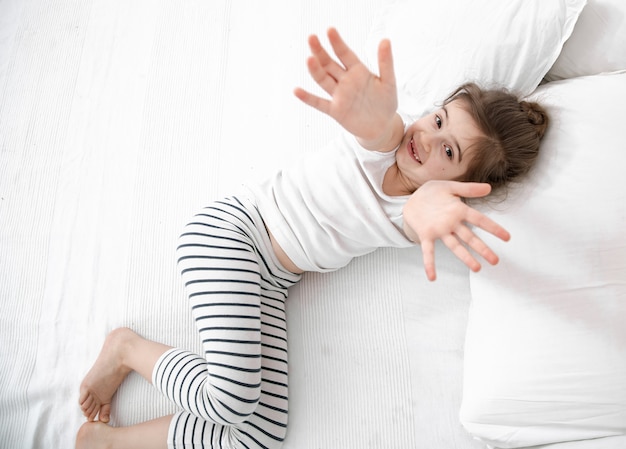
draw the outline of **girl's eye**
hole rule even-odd
[[[450,160],[452,160],[454,155],[453,150],[448,146],[444,146],[444,149],[447,156]]]
[[[435,117],[435,122],[438,128],[441,128],[442,124],[441,116],[437,115]]]

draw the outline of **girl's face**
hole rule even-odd
[[[469,162],[472,157],[471,145],[479,138],[483,136],[472,116],[464,108],[461,100],[457,99],[430,114],[423,117],[412,124],[408,127],[402,142],[396,154],[396,161],[401,179],[409,194],[429,180],[453,180],[458,179],[466,173]]]

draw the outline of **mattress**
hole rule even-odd
[[[78,388],[110,330],[126,325],[149,339],[191,350],[201,349],[175,264],[174,254],[178,235],[191,216],[208,202],[240,190],[244,183],[261,181],[280,166],[316,151],[341,133],[337,123],[297,101],[292,91],[297,86],[316,91],[306,69],[308,34],[322,35],[333,25],[360,56],[371,52],[372,31],[384,10],[395,0],[238,1],[109,0],[5,0],[0,3],[0,386],[0,448],[70,448],[84,419],[78,407]],[[486,449],[460,425],[465,337],[472,294],[469,270],[442,246],[436,246],[438,281],[427,282],[419,248],[378,250],[333,273],[308,273],[291,290],[287,304],[290,366],[290,419],[285,449],[419,448]],[[176,408],[139,376],[131,373],[114,396],[111,425],[126,426],[176,412]],[[623,448],[624,438],[614,438],[548,445],[544,449]]]
[[[242,183],[262,179],[274,169],[316,149],[339,135],[337,124],[300,103],[291,92],[296,85],[311,88],[306,69],[307,36],[335,25],[360,52],[377,13],[386,1],[250,2],[101,1],[74,2],[59,0],[48,2],[8,0],[0,3],[0,135],[2,151],[0,185],[0,281],[2,285],[0,317],[1,446],[14,448],[71,447],[83,419],[77,404],[79,383],[95,359],[109,330],[127,325],[149,338],[193,350],[200,346],[175,266],[174,250],[181,227],[203,204],[239,189]],[[467,269],[440,250],[438,283],[426,282],[418,248],[407,250],[381,250],[331,274],[307,274],[288,299],[290,367],[290,424],[285,448],[432,447],[468,449],[481,447],[462,428],[457,417],[461,396],[462,344],[470,296]],[[131,375],[122,385],[113,403],[112,425],[129,425],[176,411],[138,376]]]

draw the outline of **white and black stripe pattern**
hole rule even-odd
[[[184,229],[177,252],[179,266],[204,350],[204,357],[178,349],[169,350],[156,364],[153,375],[153,384],[185,411],[174,416],[170,430],[170,447],[245,448],[279,448],[285,436],[287,421],[287,343],[285,305],[287,289],[301,277],[285,270],[277,264],[265,226],[255,206],[246,199],[230,198],[215,203],[204,209]]]

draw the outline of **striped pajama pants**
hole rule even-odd
[[[153,385],[183,410],[173,417],[169,430],[168,448],[279,448],[285,438],[287,422],[287,343],[285,305],[288,288],[299,280],[300,276],[285,270],[276,259],[263,221],[255,205],[245,198],[229,198],[214,203],[200,212],[185,228],[177,248],[178,263],[202,344],[203,356],[178,349],[169,350],[158,360],[153,372]]]

